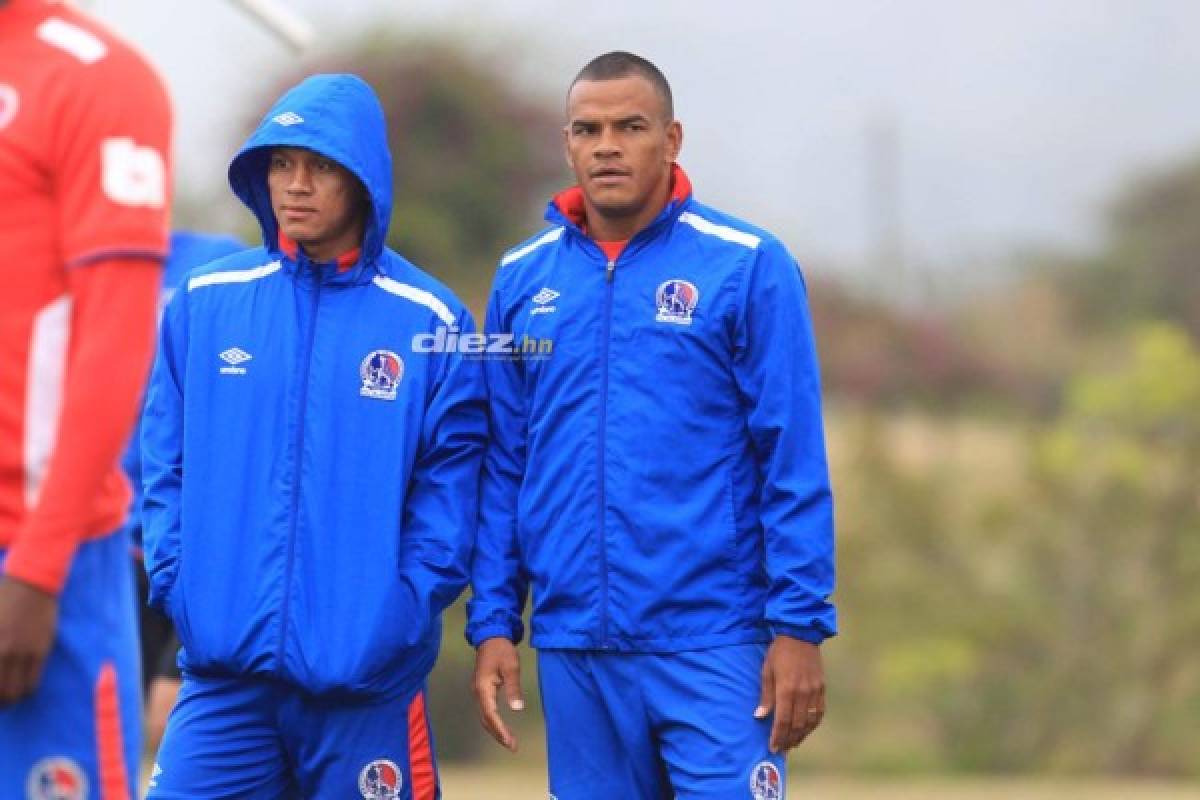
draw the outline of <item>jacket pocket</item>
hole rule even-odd
[[[184,650],[189,652],[193,649],[192,644],[191,628],[187,616],[182,587],[182,561],[180,561],[174,580],[168,589],[165,600],[165,610],[174,627],[180,643]]]

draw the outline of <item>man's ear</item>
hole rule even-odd
[[[668,124],[667,133],[667,160],[672,163],[677,160],[682,148],[683,140],[683,129],[680,120],[673,120]]]
[[[565,161],[569,169],[574,173],[574,165],[569,146],[569,137],[570,133],[569,129],[569,125],[564,125],[562,129],[563,153]]]

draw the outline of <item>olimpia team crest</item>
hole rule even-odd
[[[383,400],[395,400],[398,386],[402,378],[404,367],[403,362],[397,354],[388,350],[375,350],[368,354],[363,360],[360,366],[360,377],[362,381],[360,396]]]
[[[769,761],[761,761],[751,770],[750,788],[751,800],[784,800],[784,787],[780,771],[776,765]]]
[[[392,761],[384,759],[378,759],[367,764],[359,774],[358,787],[364,800],[396,800],[400,797],[403,786],[403,776],[397,764]]]
[[[64,757],[50,757],[37,762],[32,769],[28,777],[26,787],[26,797],[30,800],[86,800],[88,793],[88,782],[81,768],[74,760]]]
[[[657,321],[685,325],[690,325],[692,321],[692,314],[698,302],[700,294],[695,285],[688,281],[680,279],[672,279],[662,283],[657,289],[656,294]]]

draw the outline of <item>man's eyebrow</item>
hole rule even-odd
[[[637,113],[616,119],[614,124],[623,125],[638,122],[650,122],[649,117],[644,114]],[[593,118],[579,117],[571,120],[569,124],[573,127],[582,126],[597,126],[601,124],[601,121]]]

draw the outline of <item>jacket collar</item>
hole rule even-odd
[[[552,223],[562,224],[586,237],[586,214],[582,189],[578,186],[573,186],[554,195],[547,208],[545,218]],[[645,232],[657,228],[665,222],[674,220],[692,198],[692,185],[684,170],[677,164],[672,164],[670,184],[671,191],[666,205],[660,214],[644,229],[635,234],[635,239]]]
[[[320,282],[326,284],[358,284],[367,282],[374,276],[371,270],[366,269],[362,261],[362,247],[357,247],[344,253],[332,261],[326,262],[316,262],[309,258],[297,243],[279,230],[277,238],[277,252],[284,257],[285,265],[292,269],[310,264],[319,270]],[[310,270],[298,270],[307,274]]]

